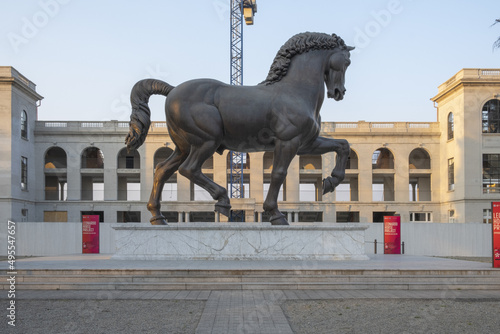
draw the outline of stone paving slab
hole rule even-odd
[[[203,290],[191,291],[181,290],[159,291],[133,291],[71,290],[24,290],[16,292],[16,299],[20,308],[24,305],[23,301],[29,302],[40,301],[46,303],[50,302],[80,300],[85,303],[98,301],[111,302],[134,300],[143,303],[154,302],[160,300],[167,302],[180,301],[193,301],[204,302],[203,310],[195,331],[196,334],[215,333],[293,333],[291,325],[283,310],[284,303],[290,301],[301,301],[314,302],[323,301],[370,300],[374,301],[401,300],[436,300],[488,302],[494,302],[500,304],[500,290],[420,290],[416,291],[410,290],[322,290]],[[7,293],[0,295],[0,305],[7,302]],[[184,307],[182,303],[178,304],[168,304],[172,307]]]
[[[338,290],[326,289],[292,290],[271,289],[265,290],[217,290],[214,286],[197,290],[76,290],[16,290],[16,300],[57,302],[58,301],[115,301],[123,300],[147,303],[182,301],[190,302],[195,301],[204,303],[202,314],[196,328],[196,333],[294,333],[282,307],[284,302],[292,301],[367,300],[464,300],[500,302],[500,290],[393,290],[361,289]],[[491,265],[487,263],[417,256],[393,255],[389,256],[379,255],[370,256],[370,261],[129,261],[111,260],[109,255],[100,255],[88,256],[88,254],[62,257],[29,258],[18,260],[15,267],[20,270],[53,269],[135,269],[156,270],[160,269],[199,270],[307,270],[330,269],[395,270],[492,270]],[[0,305],[8,302],[7,291],[0,292]],[[0,262],[0,269],[6,269],[6,262]]]
[[[111,291],[93,290],[21,290],[16,292],[16,299],[24,300],[47,299],[82,299],[105,300],[114,299],[119,300],[123,299],[148,300],[166,299],[171,300],[197,300],[206,301],[216,295],[226,294],[236,296],[244,296],[248,298],[257,294],[266,300],[276,301],[287,300],[311,300],[334,299],[467,299],[500,300],[500,290],[351,290],[331,290],[322,289],[318,290],[197,290],[193,291],[181,290],[160,290],[154,291],[132,290],[128,291],[118,290]],[[0,294],[0,300],[7,300],[7,291]]]
[[[491,263],[487,263],[452,259],[423,256],[397,255],[369,255],[370,260],[364,261],[350,260],[346,261],[298,260],[267,261],[263,260],[250,261],[212,260],[203,261],[199,260],[151,260],[147,261],[127,260],[112,260],[110,254],[77,254],[73,255],[49,257],[37,257],[18,259],[16,265],[16,270],[27,270],[46,269],[50,270],[61,269],[66,270],[113,269],[178,270],[261,270],[317,270],[322,269],[333,270],[338,269],[357,270],[424,270],[499,270],[492,269]],[[8,265],[7,261],[0,261],[0,270],[8,270]]]

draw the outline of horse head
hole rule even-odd
[[[328,98],[332,98],[338,101],[342,100],[344,96],[346,90],[344,85],[345,83],[345,72],[350,64],[350,51],[354,49],[354,47],[346,46],[348,47],[340,49],[335,49],[335,52],[329,57],[325,73],[325,81],[327,88],[327,94]]]

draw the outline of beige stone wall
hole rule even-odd
[[[330,175],[336,160],[335,153],[324,154],[321,158],[304,156],[295,158],[289,168],[280,209],[286,213],[290,221],[312,220],[337,221],[337,217],[353,217],[361,222],[371,222],[385,214],[393,213],[401,215],[403,221],[417,220],[416,216],[435,222],[482,222],[483,212],[498,195],[482,193],[482,153],[500,153],[500,134],[481,134],[481,112],[483,104],[500,92],[500,70],[464,69],[439,87],[438,93],[433,99],[437,108],[438,122],[326,122],[322,124],[322,136],[347,139],[357,156],[357,165],[346,171],[346,182],[333,193],[321,195],[321,179]],[[140,212],[142,222],[148,221],[150,215],[146,208],[153,182],[155,153],[161,148],[174,149],[164,122],[153,122],[145,144],[138,151],[140,168],[130,169],[118,168],[118,156],[128,129],[127,122],[110,121],[102,122],[36,121],[36,101],[41,97],[36,93],[34,84],[9,67],[0,67],[0,107],[2,142],[1,150],[7,156],[12,155],[8,162],[3,159],[0,179],[3,214],[7,218],[23,219],[18,212],[27,207],[31,221],[43,221],[46,211],[53,215],[60,211],[67,212],[68,221],[80,221],[82,211],[102,211],[106,222],[116,222],[118,212]],[[232,199],[233,209],[245,210],[246,221],[264,221],[262,205],[271,169],[268,154],[257,152],[249,154],[250,168],[245,170],[245,179],[249,179],[249,198]],[[214,200],[193,200],[193,184],[182,176],[176,175],[176,201],[163,202],[162,210],[173,212],[178,221],[189,221],[191,212],[213,212]],[[215,154],[211,164],[202,170],[217,183],[226,188],[228,180],[227,151],[221,155]],[[67,157],[67,167],[63,169],[45,169],[44,162],[46,153],[54,146],[63,149]],[[20,192],[15,183],[19,179],[17,163],[22,151],[29,155],[29,192]],[[48,199],[45,190],[46,176],[60,176],[66,182],[63,199]],[[91,147],[99,148],[103,154],[104,169],[82,168],[82,152]],[[424,150],[430,158],[430,169],[420,169],[410,166],[409,157],[414,150]],[[29,140],[19,140],[16,136],[19,126],[18,112],[25,107],[29,113]],[[390,152],[394,158],[393,166],[374,169],[372,161],[374,152],[380,149]],[[137,200],[126,200],[127,179],[140,181],[140,193]],[[86,199],[82,194],[92,191],[92,182],[103,184],[102,199]],[[448,158],[455,158],[455,188],[448,190]],[[447,137],[447,116],[451,111],[454,116],[454,137],[450,141]],[[456,212],[452,220],[449,216],[450,210]],[[227,222],[225,217],[214,217]],[[54,182],[54,178],[49,178],[47,182]]]

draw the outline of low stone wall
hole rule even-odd
[[[401,241],[404,242],[405,254],[412,255],[441,256],[487,257],[492,256],[492,226],[489,224],[471,223],[401,223]],[[384,236],[383,223],[370,224],[370,228],[366,231],[365,238],[365,245],[367,254],[374,254],[374,240],[377,240],[378,248],[377,253],[383,254],[384,248],[383,240]]]
[[[187,223],[168,226],[153,226],[146,224],[112,224],[115,231],[116,252],[112,259],[135,260],[172,260],[176,259],[195,260],[369,260],[365,254],[364,235],[368,224],[342,224],[328,223],[306,224],[295,224],[291,226],[273,226],[269,223]]]
[[[489,224],[468,223],[464,224],[436,223],[402,223],[402,240],[405,244],[405,254],[413,255],[491,257],[492,228]],[[50,256],[76,254],[82,254],[82,223],[16,222],[16,256]],[[383,253],[383,224],[369,224],[369,228],[365,232],[365,246],[366,254],[374,254],[373,240],[377,239],[378,245],[378,253]],[[116,250],[114,230],[111,223],[100,223],[100,252],[104,254],[114,254]],[[0,256],[7,256],[7,224],[3,223],[0,229]],[[176,224],[172,224],[168,227],[178,226]]]

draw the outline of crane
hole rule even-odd
[[[254,20],[253,18],[257,10],[256,0],[231,0],[230,15],[230,85],[243,85],[243,20],[248,25],[253,25]],[[231,198],[244,198],[243,178],[244,178],[243,170],[246,162],[246,153],[230,151],[230,188],[229,193]],[[231,211],[230,221],[239,222],[244,221],[245,215],[244,211],[238,211]]]

